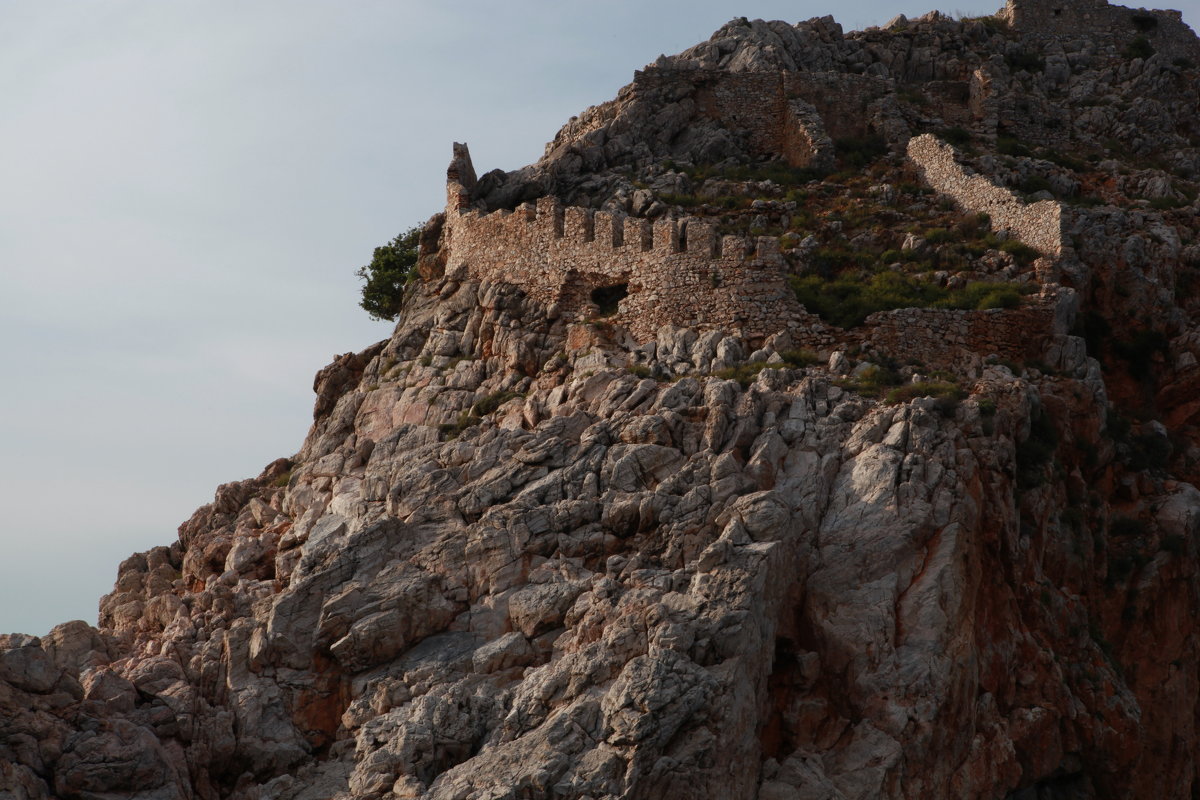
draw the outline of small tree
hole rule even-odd
[[[401,309],[405,287],[415,278],[421,227],[416,226],[400,234],[385,246],[375,247],[371,263],[356,270],[356,275],[365,281],[361,291],[360,305],[373,319],[394,321]]]

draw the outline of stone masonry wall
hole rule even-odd
[[[901,118],[888,104],[894,85],[888,79],[843,73],[767,72],[731,73],[719,70],[662,68],[654,67],[635,73],[634,92],[672,90],[693,96],[701,112],[732,130],[745,132],[752,148],[762,154],[783,156],[792,166],[832,165],[832,138],[859,137],[874,132],[901,143],[908,132]],[[871,131],[873,120],[882,120],[877,130]]]
[[[1025,304],[1018,308],[975,311],[912,308],[876,313],[868,318],[861,332],[861,346],[868,352],[873,349],[886,353],[902,362],[910,361],[922,363],[931,369],[956,369],[965,367],[972,357],[994,355],[1019,363],[1032,360],[1042,360],[1054,336],[1066,333],[1056,328],[1056,311],[1060,297],[1056,288],[1047,288],[1044,293],[1026,298]]]
[[[994,228],[1006,231],[1022,242],[1049,256],[1061,256],[1063,249],[1063,207],[1053,200],[1026,204],[1011,191],[995,185],[981,175],[970,174],[957,162],[954,149],[931,134],[925,134],[910,139],[907,150],[909,158],[921,169],[928,184],[937,191],[950,197],[963,208],[969,211],[987,213],[990,217]]]
[[[1055,329],[1054,299],[1051,294],[1029,299],[1020,309],[981,311],[906,309],[873,314],[861,328],[848,331],[833,330],[802,308],[786,283],[783,261],[775,238],[718,237],[710,226],[698,219],[648,221],[563,205],[554,197],[545,197],[511,211],[479,212],[470,208],[470,189],[475,175],[466,146],[456,145],[455,158],[448,172],[448,199],[442,245],[446,276],[452,279],[519,284],[530,296],[570,322],[595,317],[599,311],[590,294],[596,289],[625,284],[628,292],[609,321],[628,329],[637,342],[650,341],[663,325],[725,330],[754,340],[787,330],[794,345],[820,351],[857,346],[919,361],[932,369],[959,369],[971,361],[973,354],[993,354],[1019,361],[1039,358]]]
[[[806,341],[820,342],[825,325],[803,309],[786,283],[777,240],[769,236],[755,239],[716,235],[712,227],[697,219],[648,221],[575,207],[563,207],[556,197],[544,197],[511,211],[480,212],[469,209],[469,191],[460,179],[474,173],[464,147],[449,172],[448,201],[443,237],[447,278],[509,282],[521,286],[531,297],[569,319],[589,318],[600,311],[591,299],[592,290],[625,284],[628,292],[610,321],[628,328],[637,341],[648,341],[663,324],[728,330],[752,339],[787,329]]]
[[[1022,35],[1036,37],[1086,37],[1123,47],[1137,36],[1144,36],[1156,50],[1169,58],[1187,58],[1200,63],[1200,41],[1183,21],[1181,12],[1174,10],[1157,10],[1135,9],[1108,4],[1105,0],[1009,0],[1000,14]]]

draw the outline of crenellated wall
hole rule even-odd
[[[1063,225],[1064,208],[1055,201],[1043,201],[1027,204],[1009,190],[996,185],[981,175],[969,173],[957,160],[954,148],[929,133],[910,139],[907,149],[908,156],[921,170],[928,184],[939,193],[946,195],[967,211],[989,214],[994,229],[1004,230],[1020,241],[1049,256],[1061,256],[1064,245]]]
[[[576,207],[564,207],[556,197],[544,197],[515,209],[484,213],[469,209],[470,154],[456,146],[456,162],[449,171],[448,198],[443,237],[446,277],[459,280],[503,281],[520,285],[533,298],[569,318],[595,317],[600,309],[591,300],[592,290],[625,285],[628,292],[611,321],[624,325],[640,341],[647,341],[665,324],[736,331],[751,339],[786,329],[818,335],[825,326],[798,303],[786,283],[777,239],[772,237],[748,238],[717,235],[713,227],[698,219],[662,219],[654,222]]]
[[[1050,289],[1013,310],[972,311],[904,309],[872,315],[862,327],[845,332],[827,326],[800,305],[788,285],[776,238],[720,236],[710,224],[697,218],[646,220],[562,205],[556,197],[543,197],[512,210],[481,212],[470,207],[475,174],[466,145],[455,145],[455,157],[448,171],[448,196],[439,257],[450,280],[511,283],[567,321],[594,319],[601,313],[592,291],[622,286],[627,292],[607,321],[626,328],[639,343],[651,340],[663,325],[723,330],[755,341],[785,330],[795,345],[820,351],[854,346],[886,352],[902,360],[914,359],[933,369],[957,369],[990,352],[1017,361],[1039,358],[1055,333],[1057,297]],[[950,150],[932,137],[919,137],[933,142],[932,149],[915,148],[937,177]],[[1036,241],[1039,230],[1023,224],[1021,216],[1015,224]],[[969,193],[990,197],[994,186],[972,175],[987,186]]]

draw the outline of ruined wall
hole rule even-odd
[[[761,154],[782,156],[793,166],[833,166],[833,138],[861,137],[875,132],[893,142],[903,142],[908,132],[892,96],[894,82],[878,77],[836,72],[759,72],[731,73],[720,70],[651,68],[635,73],[634,92],[671,90],[693,96],[700,112],[730,129],[744,132],[752,149]]]
[[[981,175],[970,174],[957,162],[954,149],[931,134],[924,134],[910,140],[907,150],[909,158],[921,169],[927,182],[937,191],[950,197],[967,211],[987,213],[991,218],[993,228],[1002,230],[1046,255],[1060,256],[1063,249],[1063,207],[1053,200],[1026,204],[1011,191],[995,185]]]
[[[1122,47],[1138,36],[1144,36],[1156,50],[1169,58],[1187,58],[1200,62],[1200,41],[1183,21],[1181,11],[1134,9],[1109,4],[1103,0],[1009,0],[1000,14],[1022,35],[1035,37],[1082,36]]]
[[[861,347],[868,352],[875,349],[901,361],[919,362],[930,369],[960,369],[977,356],[995,354],[1001,358],[1019,363],[1031,360],[1042,360],[1054,336],[1065,332],[1056,329],[1056,311],[1060,298],[1057,289],[1047,288],[1042,294],[1028,297],[1020,308],[977,311],[909,308],[877,313],[870,316],[860,334]]]
[[[565,206],[555,197],[544,197],[510,211],[481,212],[471,208],[470,187],[475,175],[466,146],[455,145],[455,159],[448,171],[448,197],[440,254],[448,279],[511,283],[567,321],[586,320],[600,315],[592,291],[623,286],[627,292],[608,321],[627,329],[638,342],[650,341],[663,325],[722,330],[753,340],[788,330],[795,345],[825,352],[832,347],[862,346],[921,361],[931,368],[961,368],[972,352],[993,353],[1019,361],[1039,358],[1054,330],[1055,311],[1049,295],[1012,310],[971,311],[905,309],[872,315],[861,328],[847,332],[830,328],[798,303],[786,280],[784,261],[775,238],[721,236],[707,223],[697,218],[648,220]]]
[[[600,311],[591,298],[592,290],[625,284],[628,292],[609,321],[625,326],[638,341],[649,341],[663,324],[728,330],[753,339],[781,330],[792,330],[809,340],[825,329],[819,319],[805,311],[786,284],[777,240],[769,236],[755,239],[717,235],[711,226],[697,219],[648,221],[575,207],[563,207],[558,198],[544,197],[511,211],[482,212],[467,209],[470,193],[453,176],[473,174],[464,150],[455,152],[460,165],[451,167],[443,242],[446,276],[458,280],[500,281],[520,285],[531,297],[569,319],[594,317]]]

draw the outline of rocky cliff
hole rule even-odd
[[[797,24],[734,20],[703,44],[646,68],[616,99],[573,118],[530,168],[475,177],[461,150],[450,168],[451,205],[426,226],[419,270],[391,339],[337,359],[316,376],[314,422],[300,450],[252,479],[223,485],[168,545],[127,558],[94,626],[71,621],[44,637],[0,636],[0,797],[4,800],[343,800],[561,798],[1190,798],[1198,791],[1200,479],[1198,318],[1200,136],[1198,42],[1173,15],[1106,7],[1092,30],[1083,0],[1070,33],[1023,29],[1040,5],[1022,1],[994,18],[955,20],[936,14],[847,35],[830,17]],[[776,317],[747,314],[762,283],[791,311]],[[480,230],[522,231],[541,223],[543,239],[478,240]],[[587,269],[560,242],[573,236],[589,249]],[[696,247],[700,234],[759,244]]]

